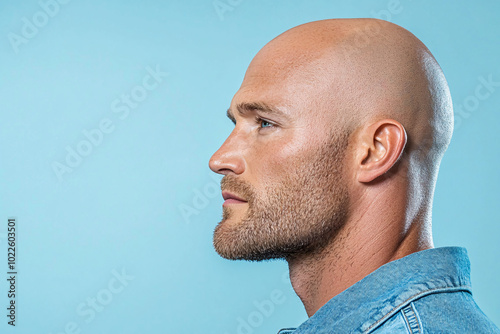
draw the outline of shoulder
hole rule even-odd
[[[482,311],[475,302],[471,293],[464,291],[459,292],[444,292],[432,294],[417,300],[413,303],[424,326],[430,329],[449,331],[452,329],[458,332],[465,333],[500,333],[500,331]]]
[[[480,309],[475,302],[470,292],[465,291],[461,291],[433,293],[415,300],[395,314],[379,327],[370,333],[376,334],[389,333],[455,333],[500,334],[500,330],[491,321]]]

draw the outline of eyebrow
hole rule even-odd
[[[243,102],[245,103],[240,103],[236,105],[236,109],[241,116],[242,116],[249,112],[258,111],[268,114],[272,115],[276,115],[288,118],[286,114],[282,111],[263,102]],[[236,122],[234,115],[230,107],[227,111],[227,116],[233,123],[237,123]]]

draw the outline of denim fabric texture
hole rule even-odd
[[[422,333],[477,333],[500,334],[500,331],[479,308],[472,297],[470,278],[470,264],[466,249],[459,247],[444,247],[420,251],[384,265],[330,300],[311,317],[296,329],[283,329],[278,334],[333,333],[371,333],[375,334],[390,333],[407,333],[411,334]]]

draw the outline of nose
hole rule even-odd
[[[234,129],[230,135],[218,150],[214,153],[210,159],[209,164],[210,169],[214,172],[219,174],[226,175],[233,173],[238,175],[243,173],[245,169],[245,161],[243,157],[243,147],[241,147],[241,140]]]

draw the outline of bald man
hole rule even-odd
[[[340,19],[313,22],[293,28],[268,43],[253,59],[227,113],[235,126],[228,138],[210,160],[209,165],[214,172],[224,175],[221,185],[224,200],[222,220],[214,230],[214,247],[223,258],[248,260],[285,259],[288,263],[292,286],[304,305],[309,319],[296,329],[283,329],[281,333],[500,333],[498,329],[481,311],[472,298],[469,277],[469,261],[465,249],[456,247],[434,248],[431,231],[431,214],[433,195],[441,159],[450,141],[453,128],[453,109],[448,86],[441,69],[429,50],[409,31],[388,22],[371,19]]]

